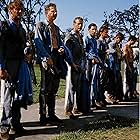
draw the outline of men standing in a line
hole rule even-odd
[[[65,112],[67,116],[69,116],[70,119],[74,119],[76,118],[72,112],[77,113],[79,114],[82,110],[83,112],[82,104],[84,104],[82,100],[82,92],[86,92],[87,90],[86,82],[85,75],[85,60],[86,56],[85,55],[83,41],[82,36],[80,32],[82,30],[83,24],[83,18],[79,17],[76,17],[73,21],[73,29],[68,33],[67,34],[65,38],[65,44],[69,49],[71,52],[73,59],[73,60],[77,67],[77,70],[73,69],[68,66],[69,70],[66,80],[66,85],[65,102]],[[76,96],[76,102],[74,102],[75,100],[75,94]],[[74,106],[74,105],[76,105],[75,109]]]
[[[49,4],[45,6],[45,11],[46,19],[42,22],[40,22],[36,24],[35,33],[35,43],[37,54],[38,64],[39,62],[41,73],[41,85],[39,97],[40,124],[43,125],[47,125],[45,124],[54,122],[58,123],[62,123],[63,121],[56,116],[55,113],[55,97],[59,87],[60,78],[61,75],[65,76],[67,71],[67,67],[65,63],[64,62],[64,58],[71,66],[72,64],[71,58],[69,50],[65,47],[64,46],[61,40],[60,31],[59,26],[55,25],[54,20],[56,19],[57,15],[57,9],[55,4],[53,3],[49,3]],[[46,104],[48,107],[48,117],[46,117]]]
[[[26,33],[21,24],[21,18],[23,14],[24,10],[24,6],[22,2],[18,1],[12,1],[8,6],[9,19],[1,22],[0,31],[0,79],[6,80],[5,81],[4,88],[5,88],[4,92],[2,116],[0,124],[1,139],[4,140],[9,138],[9,133],[10,127],[12,132],[12,133],[23,134],[25,131],[20,121],[21,117],[21,113],[20,110],[23,106],[26,110],[28,105],[32,104],[32,88],[31,77],[29,69],[27,64],[30,60],[31,56],[31,53],[28,54],[26,53],[28,48],[26,46]]]

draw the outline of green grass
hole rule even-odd
[[[103,118],[102,120],[91,122],[83,128],[80,129],[75,131],[61,132],[59,136],[56,137],[51,139],[52,140],[139,140],[139,125],[138,121],[127,119],[119,117],[114,117],[108,116],[107,118]]]

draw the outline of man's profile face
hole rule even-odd
[[[82,29],[83,25],[83,21],[79,19],[76,19],[73,25],[75,32],[80,32]]]
[[[48,10],[46,12],[46,16],[48,21],[51,22],[52,22],[56,19],[57,15],[57,9],[55,7],[51,6],[50,6]]]
[[[108,36],[108,29],[104,29],[101,33],[101,35],[103,38],[107,38]]]
[[[95,36],[97,31],[97,27],[95,26],[91,26],[91,28],[89,29],[89,33],[93,38]]]
[[[21,8],[17,8],[15,7],[9,10],[10,16],[13,20],[20,20],[23,14],[23,9]]]

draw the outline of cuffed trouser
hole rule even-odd
[[[59,87],[60,80],[60,76],[52,74],[50,71],[46,71],[42,66],[43,65],[40,65],[41,75],[41,87],[39,97],[39,104],[40,106],[39,111],[40,115],[46,115],[46,104],[48,107],[48,116],[54,115],[55,113],[55,97]]]
[[[103,69],[98,66],[100,65],[94,65],[92,69],[92,77],[93,75],[91,83],[91,89],[92,103],[94,105],[95,100],[99,102],[100,101],[104,101],[105,99],[104,93],[105,91],[105,82],[107,82],[107,80],[105,80],[105,76],[103,75],[105,75]]]
[[[99,85],[100,87],[99,82],[100,79],[99,74],[99,69],[97,64],[93,66],[92,69],[92,73],[91,88],[91,92],[90,90],[91,96],[91,104],[94,105],[95,101],[96,99],[96,101],[100,101],[101,99],[101,94],[100,96],[101,93],[99,91]]]

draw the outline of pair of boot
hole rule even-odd
[[[49,115],[51,116],[46,117],[46,115],[42,114],[44,115],[40,115],[40,125],[44,126],[48,124],[57,123],[63,123],[63,120],[59,119],[55,114]]]
[[[25,135],[27,131],[28,130],[25,130],[22,126],[22,125],[17,126],[19,127],[15,127],[11,126],[10,130],[4,131],[6,132],[1,132],[0,135],[0,140],[9,140],[11,134],[12,135],[16,135],[14,134],[18,135],[22,136],[20,135]]]

